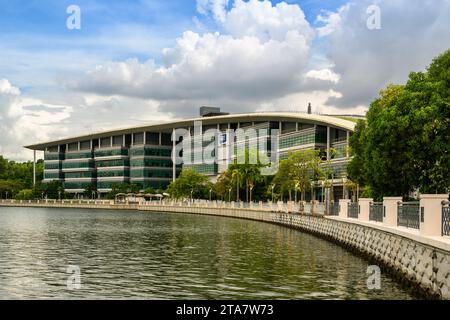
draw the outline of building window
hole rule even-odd
[[[123,136],[121,135],[117,136],[113,136],[113,146],[122,146],[123,144]]]
[[[80,142],[80,150],[86,150],[91,148],[91,144],[89,140],[88,141],[84,141]]]
[[[100,141],[100,147],[103,148],[107,148],[111,147],[111,138],[109,137],[105,137],[107,138],[101,138]]]
[[[133,144],[136,145],[140,145],[144,143],[144,134],[142,133],[134,133],[133,136]]]

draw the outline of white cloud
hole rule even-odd
[[[332,34],[335,31],[340,27],[343,18],[350,8],[350,4],[346,4],[338,9],[337,12],[325,11],[323,15],[318,15],[315,22],[323,23],[323,26],[317,28],[318,35],[322,37]]]
[[[16,160],[23,160],[30,159],[30,151],[22,148],[23,145],[30,144],[31,141],[46,140],[52,136],[67,133],[66,129],[58,125],[61,121],[69,118],[73,108],[68,106],[47,104],[37,99],[23,98],[19,89],[11,84],[7,79],[0,79],[0,116],[1,120],[0,129],[0,154]]]
[[[212,13],[217,21],[221,21],[222,23],[225,19],[226,11],[226,6],[228,5],[229,1],[230,0],[197,0],[197,11],[201,14],[206,15],[210,13]]]
[[[148,99],[167,100],[234,99],[247,100],[272,99],[301,89],[304,72],[308,63],[313,32],[299,6],[280,3],[274,6],[268,1],[257,1],[253,0],[248,2],[236,1],[233,8],[225,14],[223,26],[227,33],[210,33],[200,34],[188,31],[178,38],[175,47],[164,49],[162,53],[164,64],[160,67],[151,59],[144,63],[132,59],[120,62],[110,62],[99,66],[73,86],[78,89],[85,91],[108,95],[114,94]]]
[[[317,79],[325,81],[329,81],[335,83],[339,82],[340,76],[329,69],[321,69],[319,70],[312,70],[308,71],[305,75],[306,78]]]
[[[326,55],[334,66],[332,70],[340,76],[339,82],[334,85],[333,89],[341,93],[342,98],[331,98],[327,103],[328,105],[346,108],[362,105],[367,105],[377,97],[379,90],[383,88],[390,83],[404,83],[411,71],[423,71],[434,57],[450,48],[449,32],[450,28],[450,1],[446,0],[423,1],[419,0],[378,0],[377,4],[381,11],[381,30],[369,30],[366,23],[369,16],[366,12],[367,7],[373,4],[373,0],[362,0],[354,3],[346,10],[339,12],[341,22],[326,38],[327,44],[327,50]]]

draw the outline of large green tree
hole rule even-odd
[[[372,103],[368,112],[366,121],[361,121],[357,124],[355,133],[350,141],[353,158],[348,169],[349,177],[360,184],[368,186],[376,198],[388,195],[400,195],[407,197],[411,191],[418,189],[422,193],[449,192],[450,184],[450,49],[433,60],[426,72],[412,72],[406,85],[391,85],[380,92],[380,97]]]
[[[210,182],[208,177],[199,173],[192,169],[183,169],[180,175],[176,180],[171,182],[167,190],[172,198],[189,198],[191,197],[199,199],[205,199],[209,198],[209,192],[213,187],[212,183]]]

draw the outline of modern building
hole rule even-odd
[[[343,186],[346,176],[346,166],[349,160],[348,145],[350,136],[354,130],[356,124],[345,117],[320,115],[308,113],[290,112],[278,112],[235,114],[227,114],[214,107],[201,108],[201,117],[170,122],[102,132],[26,146],[26,148],[36,151],[44,151],[44,184],[56,179],[62,182],[66,191],[73,194],[81,194],[90,186],[95,185],[100,195],[104,195],[110,191],[115,183],[130,183],[139,185],[143,189],[150,187],[163,190],[179,173],[184,168],[188,167],[208,176],[213,180],[226,169],[232,158],[218,156],[218,162],[175,165],[171,155],[176,143],[172,141],[172,134],[175,129],[183,128],[193,133],[195,124],[201,122],[201,133],[205,132],[209,129],[216,129],[225,134],[229,129],[266,129],[269,136],[269,129],[278,129],[279,137],[278,152],[280,159],[286,158],[289,151],[305,149],[316,149],[321,151],[333,173],[334,198],[342,198]],[[317,191],[315,195],[319,200],[323,190],[319,182],[314,187]],[[219,154],[226,143],[226,135],[219,145]],[[192,158],[196,152],[204,152],[193,148]]]

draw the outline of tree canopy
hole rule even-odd
[[[371,104],[368,112],[366,121],[359,121],[355,132],[350,141],[353,158],[348,169],[349,177],[361,185],[368,186],[376,198],[392,195],[400,195],[406,197],[414,190],[418,190],[422,193],[448,193],[450,186],[450,49],[433,60],[425,72],[413,72],[409,75],[409,79],[405,85],[390,85],[380,92],[380,97]]]
[[[191,198],[191,194],[193,198],[205,198],[209,197],[209,193],[213,186],[208,177],[199,173],[192,169],[183,169],[179,176],[176,180],[171,182],[167,190],[172,198]]]

